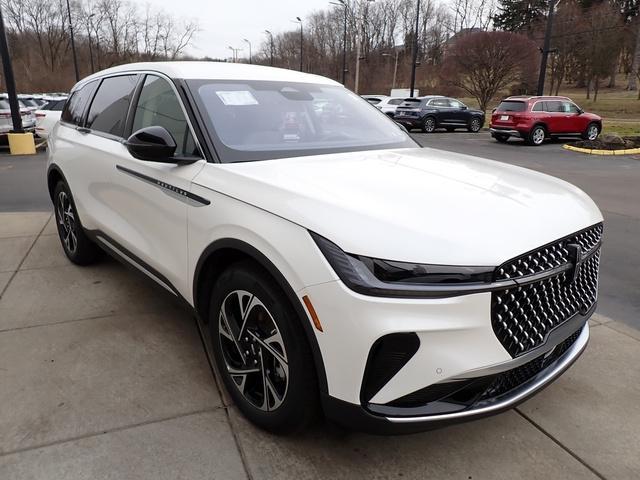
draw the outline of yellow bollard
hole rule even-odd
[[[33,133],[7,133],[9,143],[10,151],[10,155],[28,155],[36,153],[35,143]]]

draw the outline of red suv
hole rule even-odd
[[[491,135],[499,142],[506,142],[510,136],[521,137],[530,145],[541,145],[546,138],[557,136],[580,136],[584,139],[595,140],[602,129],[602,118],[594,114],[585,112],[568,98],[555,96],[513,96],[507,98],[493,111],[490,126]]]

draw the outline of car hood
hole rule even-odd
[[[564,181],[530,170],[484,159],[427,148],[344,153],[232,164],[207,164],[193,182],[253,205],[296,223],[331,240],[346,252],[392,260],[439,264],[496,266],[513,257],[603,220],[600,211],[584,192]]]

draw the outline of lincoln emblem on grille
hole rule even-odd
[[[583,258],[582,249],[581,245],[577,244],[570,244],[566,246],[569,253],[569,258],[572,264],[572,268],[567,272],[567,283],[573,283],[577,279],[580,269],[580,267],[584,260]]]

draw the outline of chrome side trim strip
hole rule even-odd
[[[133,170],[116,164],[116,169],[135,178],[158,188],[166,194],[177,200],[192,206],[199,207],[210,205],[211,202],[207,199],[175,186]]]
[[[552,370],[545,375],[513,395],[499,401],[486,406],[464,411],[446,414],[424,416],[418,417],[384,417],[389,421],[393,423],[411,423],[444,421],[471,418],[498,412],[512,407],[524,400],[553,381],[563,373],[580,355],[585,349],[589,339],[589,325],[586,323],[582,332],[574,344]]]

